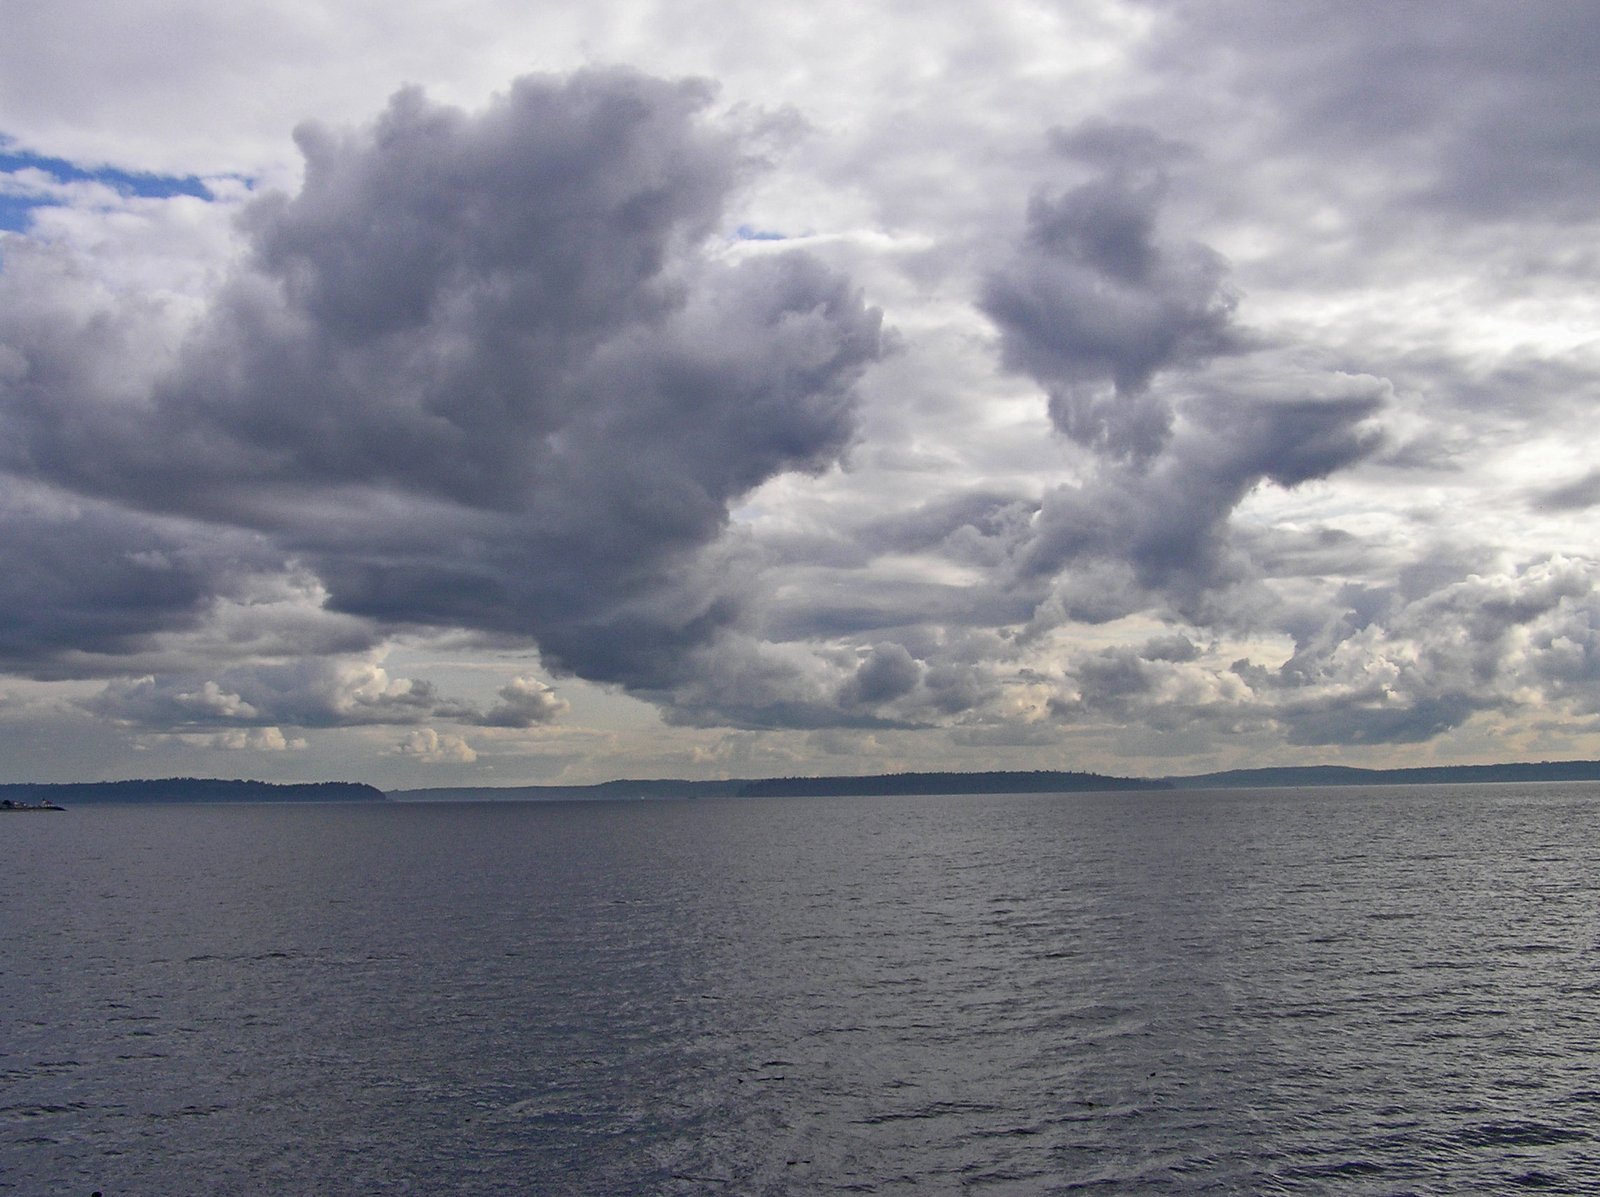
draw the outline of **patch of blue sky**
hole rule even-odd
[[[42,201],[36,198],[11,195],[0,190],[0,232],[8,231],[17,232],[25,230],[34,209],[41,205]]]
[[[780,241],[789,239],[789,235],[781,232],[760,229],[748,224],[741,224],[735,231],[735,237],[740,240],[755,241]]]
[[[146,198],[168,198],[184,195],[210,200],[215,196],[199,177],[128,171],[111,166],[84,167],[67,160],[16,149],[12,140],[0,136],[0,230],[23,231],[37,208],[61,202],[50,188],[20,181],[25,172],[37,172],[57,184],[89,182],[101,184],[123,195]]]

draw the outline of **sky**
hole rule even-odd
[[[1566,0],[1262,5],[1233,0],[712,2],[129,0],[20,6],[0,43],[0,775],[15,782],[199,776],[361,780],[388,788],[969,769],[1076,769],[1146,777],[1299,762],[1383,766],[1600,757],[1600,424],[1600,73],[1600,7]]]

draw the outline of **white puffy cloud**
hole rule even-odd
[[[289,738],[276,726],[263,728],[237,729],[215,733],[201,738],[208,747],[230,751],[280,752],[289,751],[302,751],[309,745],[304,737]]]
[[[398,744],[396,751],[403,755],[429,765],[446,764],[470,764],[477,760],[477,753],[462,737],[451,734],[441,734],[430,728],[419,728],[408,733]]]
[[[524,729],[552,723],[570,710],[570,703],[556,695],[552,688],[532,677],[518,676],[497,691],[498,702],[481,715],[473,717],[469,720],[482,726]]]

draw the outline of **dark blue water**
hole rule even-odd
[[[64,815],[0,815],[0,1192],[128,1194],[1497,1193],[1600,1190],[1600,786],[1570,785],[1117,795],[474,806],[81,807]]]

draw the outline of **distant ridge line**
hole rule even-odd
[[[46,801],[65,804],[128,803],[331,802],[384,802],[384,792],[368,784],[349,782],[275,783],[250,780],[191,778],[170,778],[78,783],[0,783],[0,799],[29,802]]]
[[[388,791],[388,798],[401,801],[454,800],[543,801],[657,798],[708,798],[944,794],[1108,792],[1142,790],[1252,788],[1556,781],[1600,781],[1600,760],[1372,769],[1332,765],[1267,767],[1155,778],[1130,778],[1064,771],[915,772],[889,774],[698,781],[678,779],[623,779],[585,785],[431,787]]]
[[[864,797],[924,794],[994,794],[1121,791],[1171,788],[1165,781],[1060,771],[1017,771],[953,772],[948,771],[881,774],[698,781],[669,779],[618,780],[590,785],[542,785],[495,787],[442,787],[389,791],[388,796],[399,801],[449,797],[460,800],[572,800],[622,798],[738,798],[824,796]]]
[[[739,797],[817,796],[844,794],[855,796],[937,794],[1085,792],[1167,788],[1163,782],[1079,772],[1045,771],[995,771],[987,772],[912,772],[863,776],[795,777],[754,780],[742,784]]]
[[[1600,761],[1584,760],[1374,769],[1330,765],[1273,767],[1225,771],[1160,779],[1179,789],[1317,786],[1504,783],[1530,781],[1600,781]]]
[[[0,783],[0,798],[29,804],[295,802],[468,801],[531,801],[842,796],[861,797],[930,794],[1082,793],[1152,790],[1589,781],[1600,781],[1600,759],[1377,769],[1332,765],[1266,767],[1154,778],[1132,778],[1068,771],[903,772],[890,774],[700,780],[676,779],[622,779],[586,785],[452,786],[383,791],[361,782],[274,783],[250,780],[180,778],[68,783]]]

